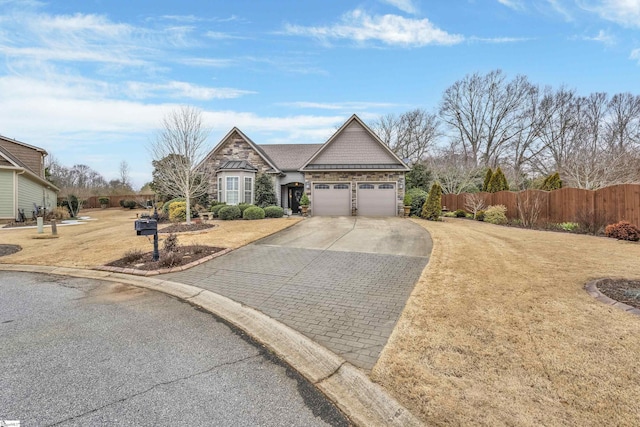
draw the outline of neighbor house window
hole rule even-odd
[[[227,204],[233,205],[237,205],[239,201],[239,177],[226,177],[226,200]]]
[[[253,178],[251,177],[245,177],[244,180],[244,203],[249,204],[251,204],[253,200]]]
[[[223,181],[222,177],[219,177],[218,180],[218,201],[220,202],[224,202],[223,193]]]

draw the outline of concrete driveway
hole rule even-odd
[[[377,360],[417,280],[428,261],[432,245],[430,237],[423,228],[410,221],[397,218],[330,217],[313,217],[279,233],[183,272],[165,275],[170,280],[194,285],[220,294],[253,307],[299,331],[338,354],[356,366],[369,371]]]

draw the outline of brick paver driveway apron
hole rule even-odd
[[[331,217],[314,217],[303,221],[286,230],[186,271],[166,275],[167,279],[204,288],[251,306],[295,329],[340,355],[354,365],[367,370],[372,368],[393,329],[410,293],[428,261],[432,245],[430,237],[424,229],[411,221],[395,218]]]

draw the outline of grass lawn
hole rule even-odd
[[[51,234],[50,228],[45,228],[45,235],[38,235],[36,229],[0,229],[0,243],[21,245],[22,250],[14,254],[0,257],[0,263],[42,265],[89,268],[121,258],[129,250],[138,248],[146,252],[153,250],[153,240],[151,236],[137,236],[133,226],[137,213],[143,213],[143,210],[127,210],[114,208],[105,210],[99,209],[81,210],[80,216],[88,216],[96,220],[81,225],[58,226],[58,239],[39,239],[35,237]],[[198,243],[217,247],[237,248],[293,225],[302,218],[293,218],[270,219],[251,221],[242,220],[228,221],[211,221],[219,226],[195,234],[178,234],[179,244],[191,244]],[[166,235],[159,234],[161,251],[162,241]],[[160,229],[165,225],[161,224]]]
[[[583,290],[584,284],[591,279],[603,277],[623,277],[640,280],[640,244],[587,236],[526,230],[448,218],[443,222],[414,221],[431,232],[434,243],[432,257],[415,288],[391,337],[372,373],[372,377],[427,423],[437,425],[565,425],[569,426],[640,425],[640,318],[596,301]]]

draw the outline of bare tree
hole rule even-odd
[[[482,195],[478,193],[469,193],[465,195],[465,207],[468,211],[473,213],[473,219],[476,219],[477,212],[485,209],[486,205],[484,199]]]
[[[404,113],[397,117],[390,114],[379,118],[376,122],[372,124],[372,128],[381,139],[386,144],[402,159],[407,159],[411,164],[416,163],[424,159],[432,148],[440,134],[439,128],[440,124],[438,117],[434,114],[429,113],[422,109],[416,109]]]
[[[434,181],[439,182],[444,194],[460,194],[475,188],[477,192],[476,181],[480,178],[481,168],[477,167],[463,155],[459,153],[452,147],[452,148],[440,150],[438,154],[429,158],[426,163],[433,174]]]
[[[120,182],[122,187],[124,188],[131,189],[130,176],[130,170],[129,166],[127,162],[123,160],[120,164],[119,167]]]
[[[528,190],[519,192],[516,196],[516,202],[519,218],[523,226],[528,228],[532,228],[537,224],[542,208],[543,196],[540,190]]]
[[[151,147],[152,156],[155,161],[162,165],[162,171],[157,176],[157,182],[153,181],[160,192],[167,194],[176,194],[184,197],[186,201],[186,216],[187,224],[191,224],[191,200],[206,194],[210,179],[209,168],[197,168],[205,155],[205,144],[210,131],[203,124],[201,111],[193,107],[184,106],[168,114],[162,121],[162,127]]]

